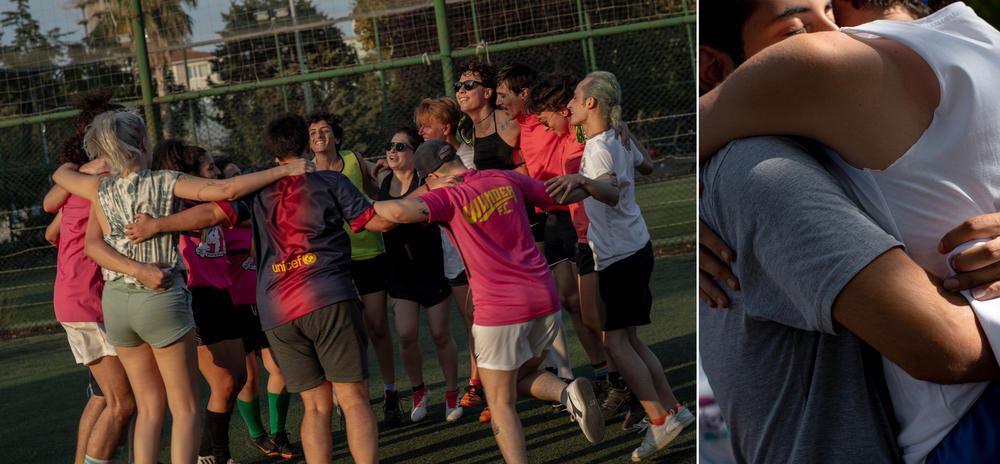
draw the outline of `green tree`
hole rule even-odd
[[[225,24],[223,36],[229,39],[215,47],[213,68],[220,80],[216,86],[280,77],[279,60],[286,76],[300,73],[294,33],[289,29],[292,25],[291,15],[278,16],[279,11],[288,8],[288,0],[247,0],[231,3],[230,10],[221,15]],[[261,141],[261,129],[270,117],[285,110],[282,86],[213,97],[213,106],[219,111],[215,119],[228,130],[227,151],[236,159],[258,165],[269,164],[272,158]],[[379,100],[368,98],[371,76],[356,75],[333,79],[311,82],[315,108],[324,108],[341,115],[348,124],[345,145],[351,145],[351,134],[356,134],[353,128],[374,124]],[[305,65],[311,71],[354,65],[359,62],[356,51],[344,42],[341,31],[333,25],[328,24],[299,31]],[[294,5],[301,23],[326,21],[327,17],[308,0],[298,0]],[[283,86],[288,102],[288,109],[300,113],[305,111],[301,84]]]

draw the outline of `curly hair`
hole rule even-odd
[[[99,88],[78,93],[71,98],[69,103],[71,107],[81,111],[73,120],[73,134],[64,140],[61,145],[61,161],[81,164],[85,163],[90,159],[83,147],[83,140],[88,127],[96,116],[106,111],[121,109],[122,105],[110,103],[113,91],[107,88]]]
[[[151,168],[154,170],[170,170],[182,172],[188,174],[199,175],[202,163],[205,158],[206,150],[200,147],[187,145],[182,140],[176,139],[169,139],[163,141],[156,146],[153,153],[153,159]]]

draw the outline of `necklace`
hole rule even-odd
[[[477,125],[481,123],[491,116],[495,111],[495,108],[494,108],[485,116],[480,121],[474,122],[474,125]]]

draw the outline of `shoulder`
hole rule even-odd
[[[816,98],[828,94],[842,87],[831,86],[831,82],[844,85],[843,90],[849,90],[870,80],[857,77],[878,73],[883,61],[877,48],[871,45],[882,39],[873,42],[838,31],[831,31],[808,34],[800,34],[771,46],[750,58],[746,63],[761,65],[774,80],[774,85],[808,86],[817,90]]]
[[[831,174],[827,172],[818,159],[814,149],[805,145],[802,141],[786,137],[770,136],[736,139],[724,147],[702,168],[702,176],[707,196],[718,190],[736,191],[746,195],[758,195],[779,185],[793,186],[811,182],[822,184],[835,182]]]

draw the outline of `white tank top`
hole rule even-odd
[[[890,38],[908,46],[927,62],[939,81],[941,98],[930,125],[915,144],[886,170],[872,173],[885,198],[908,254],[921,266],[940,277],[952,274],[947,257],[937,252],[937,243],[946,232],[966,219],[980,214],[996,212],[1000,193],[1000,103],[1000,33],[963,4],[955,3],[930,16],[914,22],[877,21],[841,31],[861,36]],[[987,383],[941,385],[917,380],[886,360],[886,377],[896,414],[901,426],[899,441],[906,463],[920,463],[951,429],[985,390]],[[987,335],[994,347],[1000,347],[1000,330]]]

